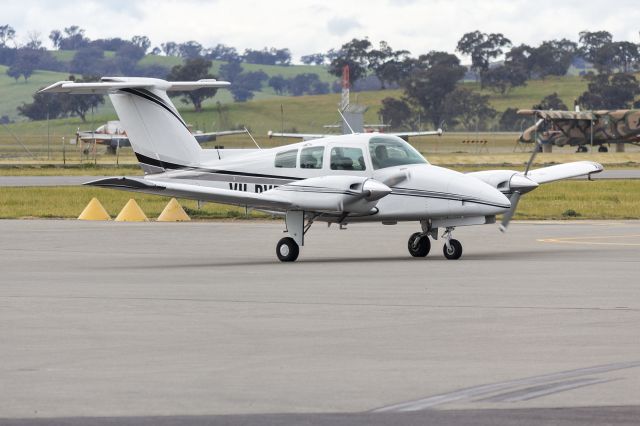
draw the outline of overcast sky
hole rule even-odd
[[[155,47],[168,40],[179,42],[195,40],[207,47],[220,43],[236,47],[241,53],[245,48],[289,47],[296,61],[301,55],[334,49],[354,37],[361,38],[367,36],[374,43],[384,39],[395,49],[408,49],[414,55],[434,50],[454,51],[458,39],[466,32],[478,29],[484,32],[501,32],[515,43],[536,44],[546,39],[568,38],[576,41],[581,30],[606,30],[614,34],[614,39],[640,42],[640,3],[636,0],[595,1],[591,0],[361,0],[275,0],[268,1],[232,0],[101,0],[66,1],[62,0],[25,0],[17,2],[1,2],[0,25],[9,24],[15,28],[20,42],[26,41],[28,32],[38,32],[47,44],[50,31],[76,24],[84,28],[91,39],[113,37],[130,38],[134,35],[147,35]]]

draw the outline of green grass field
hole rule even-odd
[[[515,219],[640,219],[640,181],[567,181],[545,185],[522,198]],[[65,187],[43,188],[0,188],[0,218],[76,218],[93,196],[98,198],[114,218],[130,197],[136,199],[149,218],[157,218],[169,199],[164,197],[85,187]],[[194,219],[245,218],[245,211],[241,208],[206,203],[202,210],[198,210],[195,201],[180,201]],[[270,216],[252,212],[249,217],[254,218],[265,218]]]

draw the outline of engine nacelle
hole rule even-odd
[[[274,188],[272,191],[289,200],[295,209],[333,213],[353,213],[364,214],[368,213],[377,205],[378,201],[393,191],[387,185],[370,178],[354,176],[340,175],[338,176],[327,176],[312,178],[294,182]]]

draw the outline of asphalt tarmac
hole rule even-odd
[[[455,262],[444,259],[440,240],[426,259],[411,259],[406,250],[406,238],[418,229],[417,224],[349,226],[345,231],[316,224],[308,234],[298,262],[284,265],[275,258],[275,244],[282,235],[281,222],[134,223],[28,220],[0,222],[0,425],[53,424],[65,425],[164,424],[377,424],[498,425],[551,423],[565,425],[640,423],[640,222],[515,222],[503,236],[494,225],[456,229],[455,236],[464,246],[463,258]]]
[[[103,178],[112,177],[113,175],[108,176],[0,176],[0,187],[22,187],[45,186],[78,186],[84,183]],[[610,170],[605,170],[600,173],[592,175],[592,180],[609,179],[640,179],[640,169],[614,169]],[[578,179],[588,179],[585,177],[575,178]]]

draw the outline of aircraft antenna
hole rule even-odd
[[[353,129],[348,122],[340,109],[338,109],[338,112],[345,123],[351,132],[351,134],[355,134],[354,130]]]
[[[245,127],[244,128],[244,129],[249,136],[257,147],[261,150],[262,149],[252,135],[249,130]]]

